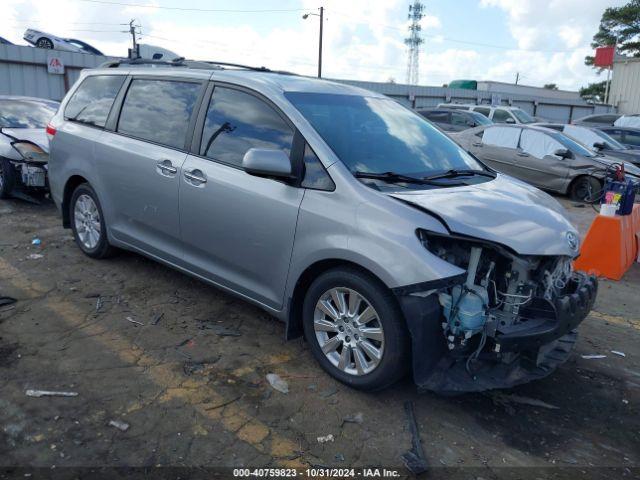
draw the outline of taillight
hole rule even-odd
[[[48,124],[46,128],[46,134],[52,136],[53,136],[56,134],[57,130],[50,124]]]

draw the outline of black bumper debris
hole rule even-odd
[[[444,319],[435,294],[428,297],[398,296],[412,339],[413,366],[414,380],[420,390],[428,390],[448,394],[453,394],[511,387],[546,377],[567,360],[577,339],[576,328],[588,314],[595,301],[598,286],[596,278],[578,274],[569,294],[560,297],[552,303],[541,298],[534,299],[526,308],[522,308],[520,314],[525,320],[512,327],[499,327],[496,332],[492,349],[481,356],[474,366],[472,375],[465,369],[466,358],[449,353],[441,326]]]

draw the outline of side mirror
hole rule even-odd
[[[507,119],[506,117],[505,123],[510,124],[514,124],[516,123],[514,119],[512,117],[508,117]]]
[[[562,149],[555,150],[553,154],[558,157],[565,159],[570,158],[573,156],[571,151],[565,148],[560,148]]]
[[[477,125],[474,121],[468,120],[467,119],[466,124],[467,126],[471,128],[473,128],[477,126]]]
[[[292,174],[291,161],[285,152],[281,150],[271,149],[251,148],[245,154],[243,158],[242,165],[245,171],[252,175],[264,177],[271,177],[288,179],[292,179]]]
[[[606,148],[606,144],[603,142],[595,142],[592,147],[598,150],[603,150]]]

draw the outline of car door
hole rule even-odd
[[[570,160],[557,156],[555,152],[566,147],[545,132],[524,128],[520,136],[520,142],[516,160],[522,180],[544,189],[564,192],[566,188],[567,178],[569,174]]]
[[[242,161],[245,153],[252,148],[280,149],[291,155],[295,130],[286,117],[265,99],[253,92],[231,86],[216,85],[209,101],[201,110],[191,154],[187,157],[180,180],[180,222],[186,262],[189,269],[209,280],[273,308],[281,308],[293,244],[298,214],[304,191],[284,181],[250,175],[243,170]]]
[[[510,112],[504,109],[496,108],[493,113],[492,120],[495,123],[508,123],[513,124],[518,123],[516,119],[512,116]]]
[[[471,145],[474,147],[473,153],[494,169],[506,174],[518,177],[520,174],[516,160],[518,142],[521,129],[516,127],[490,126],[483,130],[482,136]]]
[[[178,196],[182,167],[186,158],[189,124],[195,122],[194,112],[205,87],[202,81],[181,80],[146,76],[133,78],[128,85],[112,131],[106,132],[95,149],[96,163],[101,178],[108,191],[110,209],[114,214],[109,226],[112,234],[116,239],[152,255],[174,263],[179,263],[182,256],[179,219]]]

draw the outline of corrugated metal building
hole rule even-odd
[[[619,57],[614,61],[613,74],[610,87],[610,103],[616,106],[619,113],[628,114],[636,114],[640,113],[640,58],[633,58]]]
[[[77,79],[81,70],[85,68],[94,68],[113,58],[89,54],[75,53],[21,46],[0,44],[0,94],[31,96],[56,100],[61,100],[67,91]],[[48,68],[49,61],[57,57],[64,67],[62,73],[49,73]]]
[[[579,92],[575,91],[544,89],[546,88],[517,84],[512,84],[504,82],[488,81],[477,81],[477,89],[482,91],[493,92],[499,92],[503,94],[511,94],[526,95],[536,97],[552,98],[570,100],[581,100]]]

